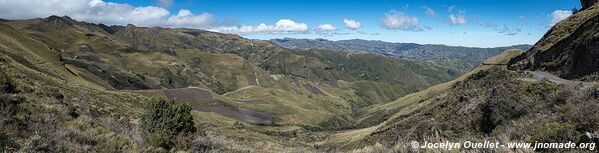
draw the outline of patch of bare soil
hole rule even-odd
[[[199,109],[199,111],[208,112],[214,112],[224,116],[257,124],[271,125],[273,120],[273,115],[268,113],[260,112],[242,108],[233,107],[221,105],[217,105],[219,106],[214,106],[202,108]]]
[[[165,90],[163,91],[165,96],[169,98],[181,101],[192,102],[199,102],[204,101],[211,100],[215,99],[211,92],[210,91],[198,88],[181,88],[179,89],[171,89]]]

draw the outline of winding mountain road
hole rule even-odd
[[[526,71],[527,74],[531,74],[534,80],[541,80],[546,79],[549,81],[559,84],[580,84],[585,88],[591,87],[595,84],[597,83],[593,82],[586,82],[582,81],[570,80],[564,79],[547,72],[543,71]]]

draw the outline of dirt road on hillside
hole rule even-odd
[[[526,71],[527,74],[531,74],[534,80],[541,80],[546,79],[549,81],[559,84],[580,84],[585,88],[591,87],[595,84],[597,83],[593,82],[586,82],[582,81],[570,80],[564,79],[554,75],[548,72],[542,71]]]

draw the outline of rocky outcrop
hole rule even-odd
[[[78,22],[74,20],[68,16],[62,16],[62,17],[54,15],[44,19],[42,20],[48,23],[59,25],[63,25],[65,24],[72,25]]]
[[[597,3],[599,0],[581,0],[581,4],[583,9],[589,8],[590,7]]]

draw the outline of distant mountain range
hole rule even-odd
[[[485,60],[491,57],[499,54],[509,49],[514,49],[527,50],[533,46],[525,44],[504,47],[486,48],[470,47],[452,46],[431,44],[401,43],[395,43],[379,41],[357,39],[333,41],[325,39],[301,39],[285,38],[283,39],[275,39],[269,40],[273,43],[289,49],[298,49],[302,50],[309,49],[323,49],[339,51],[369,52],[389,56],[398,57],[402,59],[414,61],[422,61],[436,64],[448,67],[460,72],[466,72],[480,64]]]

